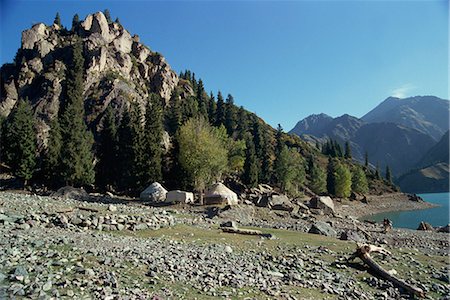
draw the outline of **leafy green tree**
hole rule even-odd
[[[390,183],[392,183],[392,176],[389,165],[386,165],[386,169],[385,173],[386,177],[385,177],[387,182]]]
[[[289,149],[285,144],[281,150],[277,157],[275,165],[275,172],[277,183],[283,191],[294,195],[299,192],[299,188],[304,182],[305,176],[304,163],[303,159],[296,149]]]
[[[162,180],[162,150],[161,146],[163,135],[163,123],[162,100],[160,96],[155,94],[151,94],[146,108],[145,121],[145,147],[144,158],[145,178],[146,184]]]
[[[105,9],[103,13],[109,25],[110,24],[112,23],[112,19],[110,13],[108,9]]]
[[[351,159],[352,157],[352,155],[350,145],[348,141],[346,141],[345,144],[345,152],[344,157],[347,159]]]
[[[62,141],[61,128],[60,128],[58,116],[55,116],[50,123],[50,127],[47,148],[44,154],[43,158],[43,162],[42,166],[44,178],[49,185],[55,187],[62,184],[60,176],[61,151],[62,147]]]
[[[228,93],[225,106],[226,106],[225,113],[225,124],[224,124],[227,130],[228,134],[228,135],[232,136],[236,128],[237,118],[236,113],[236,109],[234,103],[234,99],[232,95]]]
[[[224,125],[225,123],[226,113],[226,109],[224,100],[222,95],[220,91],[219,90],[217,97],[217,102],[216,117],[216,121],[215,125],[217,126]]]
[[[18,104],[7,121],[5,131],[5,137],[6,143],[5,148],[6,160],[16,176],[24,180],[24,185],[27,185],[28,182],[32,177],[34,173],[36,164],[36,149],[37,145],[35,127],[35,121],[30,102],[27,100],[19,100]]]
[[[317,194],[321,194],[326,192],[327,190],[327,184],[326,175],[324,171],[313,162],[309,170],[310,170],[310,187],[313,192]]]
[[[92,148],[94,142],[92,133],[88,130],[84,120],[85,115],[83,94],[84,84],[83,80],[84,62],[82,44],[81,40],[77,39],[72,48],[72,64],[68,69],[66,83],[66,97],[60,121],[61,127],[62,144],[64,145],[61,150],[61,177],[66,184],[79,186],[92,184],[95,179]]]
[[[180,129],[178,134],[179,150],[179,162],[183,169],[187,172],[189,177],[192,181],[193,186],[200,195],[200,203],[203,204],[203,192],[207,184],[212,183],[215,179],[219,179],[226,170],[228,163],[228,153],[226,147],[223,143],[221,136],[217,128],[212,127],[204,118],[194,118],[187,121]]]
[[[96,166],[96,182],[99,186],[106,187],[110,186],[112,187],[117,185],[117,181],[118,171],[117,167],[118,155],[118,147],[117,128],[113,110],[110,105],[106,110],[103,124],[103,128],[100,134],[99,145],[97,150],[98,162]]]
[[[246,135],[245,142],[246,140],[246,157],[244,166],[244,170],[243,179],[246,184],[251,187],[256,187],[258,184],[258,177],[259,165],[258,160],[256,156],[255,147],[253,140],[250,135]]]
[[[57,12],[53,23],[54,23],[54,24],[59,26],[60,29],[61,27],[61,21],[60,17],[59,12]]]
[[[349,197],[351,193],[352,179],[352,175],[348,167],[344,164],[338,162],[335,167],[334,178],[335,176],[335,196],[343,198],[345,198]]]
[[[352,179],[352,189],[354,192],[363,194],[368,192],[368,183],[365,172],[364,171],[361,167],[357,166],[355,166],[353,170]]]

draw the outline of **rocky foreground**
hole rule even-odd
[[[233,208],[223,207],[185,207],[179,206],[151,207],[142,203],[121,201],[107,197],[93,197],[87,201],[4,192],[0,192],[0,299],[18,298],[107,299],[194,299],[223,298],[262,299],[403,299],[410,298],[390,283],[373,276],[359,260],[348,264],[346,260],[353,252],[357,241],[380,245],[394,253],[391,257],[375,257],[383,266],[408,282],[422,288],[430,299],[446,299],[450,293],[448,261],[449,237],[448,233],[394,229],[384,234],[381,225],[361,222],[355,218],[340,216],[347,207],[338,206],[333,215],[306,209],[291,211],[262,208],[250,205],[241,205]],[[240,227],[257,228],[267,234],[263,237],[223,233],[218,226],[226,221],[237,221]]]

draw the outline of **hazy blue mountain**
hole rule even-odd
[[[361,118],[366,122],[371,123],[390,122],[418,130],[429,135],[438,141],[449,128],[449,123],[450,101],[433,96],[417,96],[403,99],[392,97],[388,98],[368,113]]]
[[[416,166],[416,168],[399,177],[397,184],[400,186],[403,191],[416,193],[435,192],[449,192],[449,131],[447,131],[438,143],[428,150],[425,154],[419,161]]]

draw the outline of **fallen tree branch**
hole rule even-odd
[[[268,233],[262,233],[261,231],[252,229],[243,229],[235,227],[223,227],[219,228],[224,232],[227,233],[231,233],[247,235],[255,235],[264,237],[268,238],[272,238],[272,234]]]
[[[357,249],[348,260],[350,261],[358,257],[372,270],[378,275],[387,280],[391,282],[396,286],[401,288],[412,294],[416,295],[420,297],[425,297],[425,294],[423,290],[415,286],[408,284],[404,280],[397,278],[384,269],[376,262],[371,257],[370,253],[380,253],[384,255],[391,255],[391,253],[383,248],[372,245],[366,244],[357,244]]]
[[[99,212],[99,210],[97,209],[92,208],[84,207],[79,206],[79,207],[76,208],[78,209],[91,212]]]
[[[73,212],[74,208],[67,208],[65,209],[57,210],[56,213],[66,213]]]

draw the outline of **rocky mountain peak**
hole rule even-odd
[[[17,53],[14,63],[3,65],[1,69],[1,86],[0,115],[7,117],[14,108],[19,98],[27,97],[32,102],[35,114],[38,120],[38,133],[40,149],[45,148],[50,120],[57,115],[62,98],[67,67],[71,64],[71,47],[77,39],[81,39],[83,46],[83,55],[85,60],[84,91],[86,117],[89,127],[97,131],[101,128],[103,113],[108,106],[113,106],[119,119],[124,110],[129,108],[131,102],[137,102],[144,111],[149,93],[157,93],[168,103],[173,90],[179,85],[179,78],[166,61],[164,57],[140,42],[139,36],[133,36],[118,22],[109,22],[101,11],[87,16],[70,30],[62,28],[55,24],[48,26],[43,23],[36,24],[22,33],[21,46]],[[184,84],[180,84],[181,94],[186,96],[193,93],[192,88]]]

